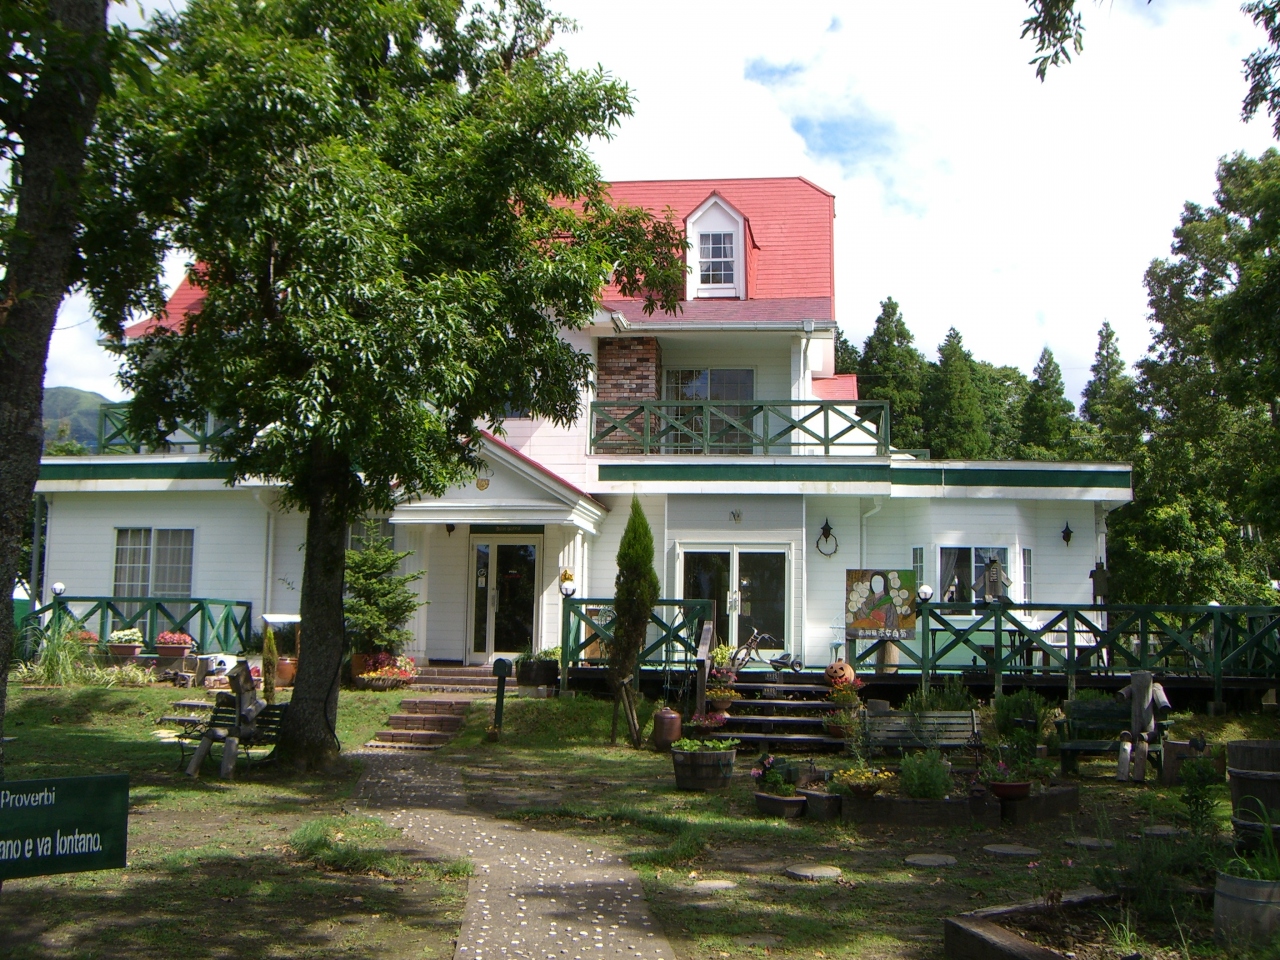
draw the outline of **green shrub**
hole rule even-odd
[[[1110,691],[1093,688],[1078,688],[1073,699],[1078,702],[1084,702],[1106,700],[1115,700],[1114,694]]]
[[[356,816],[323,817],[304,824],[290,835],[288,843],[296,855],[324,869],[343,872],[400,876],[415,872],[405,858],[390,852],[379,842],[400,837],[400,832],[373,818]]]
[[[1181,801],[1186,808],[1189,826],[1196,834],[1216,834],[1219,826],[1214,811],[1216,804],[1213,787],[1223,782],[1212,760],[1207,758],[1183,760],[1178,771],[1184,784]]]
[[[938,750],[931,749],[923,753],[903,756],[899,774],[902,791],[910,798],[935,800],[944,798],[952,789],[953,783],[949,769]]]
[[[1101,855],[1103,859],[1094,869],[1094,883],[1103,891],[1116,893],[1142,917],[1167,922],[1179,914],[1186,915],[1190,910],[1187,886],[1212,887],[1219,863],[1225,859],[1225,850],[1215,837],[1194,835],[1181,842],[1172,842],[1166,839],[1143,837],[1136,841],[1117,839],[1114,848]]]
[[[1042,743],[1052,725],[1052,719],[1057,709],[1033,690],[1023,689],[1011,694],[997,697],[994,702],[994,714],[997,733],[1003,738],[1011,738],[1019,731],[1029,731],[1033,733],[1036,743]],[[1025,720],[1032,722],[1029,727],[1020,722]]]
[[[979,702],[966,687],[959,676],[949,675],[941,686],[930,686],[927,691],[914,690],[907,698],[904,704],[904,710],[914,713],[934,711],[964,711],[978,709]]]
[[[408,586],[423,577],[423,570],[402,576],[396,573],[404,559],[412,555],[412,551],[397,552],[392,547],[392,538],[372,535],[355,538],[360,548],[346,551],[344,614],[348,630],[353,640],[353,652],[368,654],[384,650],[398,654],[413,636],[404,626],[422,603]]]

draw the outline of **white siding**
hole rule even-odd
[[[790,335],[735,333],[731,334],[679,337],[660,337],[663,370],[681,368],[750,368],[755,370],[754,396],[759,400],[791,399],[793,388],[791,362]]]
[[[614,593],[614,584],[617,574],[616,557],[621,538],[630,514],[630,496],[603,496],[598,498],[609,508],[610,512],[601,526],[601,533],[591,541],[588,552],[588,574],[586,587],[578,590],[578,597],[611,598]],[[663,548],[667,523],[666,514],[666,497],[662,495],[639,497],[654,536],[655,550],[655,568],[662,584],[664,597],[669,596],[671,574]]]
[[[428,657],[434,659],[461,660],[465,658],[468,633],[466,619],[469,597],[468,591],[472,582],[467,530],[462,524],[450,535],[441,524],[424,525],[428,561],[427,594],[430,604],[426,609],[426,628],[425,651]]]

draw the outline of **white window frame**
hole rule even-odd
[[[690,269],[687,280],[686,299],[729,298],[745,299],[745,245],[746,241],[745,218],[718,194],[714,193],[686,218],[686,233],[690,243]],[[732,259],[733,283],[702,284],[700,264],[701,239],[704,234],[732,234]]]
[[[1022,603],[1033,603],[1033,568],[1032,549],[1024,546],[1021,550],[1022,578]]]
[[[186,599],[195,595],[196,531],[194,527],[177,527],[151,528],[136,526],[116,528],[116,541],[113,547],[113,582],[112,586],[113,596],[125,596],[117,591],[119,565],[118,561],[120,532],[142,530],[147,534],[144,548],[146,553],[146,588],[135,596],[147,598],[159,595],[155,593],[157,555],[158,551],[157,534],[179,531],[189,533],[191,542],[190,553],[189,580]],[[182,594],[170,591],[163,596],[178,597]]]
[[[955,602],[985,602],[978,599],[973,583],[978,579],[978,571],[975,561],[975,550],[1003,550],[1006,558],[1004,564],[1006,576],[1010,576],[1010,557],[1016,555],[1015,548],[1007,545],[993,544],[939,544],[937,551],[936,558],[939,581],[935,594],[935,599],[941,601],[945,598],[949,585],[941,584],[941,573],[944,567],[941,555],[943,550],[969,550],[971,581],[963,585],[969,595],[970,600],[959,600]]]

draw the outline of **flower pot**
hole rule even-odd
[[[136,657],[142,649],[142,644],[134,643],[108,643],[108,649],[111,655],[117,657]]]
[[[988,784],[991,792],[996,798],[1012,800],[1028,798],[1030,794],[1031,782],[992,782]]]
[[[683,790],[703,790],[721,788],[729,785],[733,772],[736,749],[717,751],[681,751],[672,749],[671,753],[676,780],[677,788]]]
[[[1214,908],[1214,938],[1232,943],[1244,942],[1269,943],[1275,933],[1280,932],[1280,882],[1246,879],[1219,873],[1215,887]]]
[[[852,736],[853,730],[852,725],[844,724],[833,722],[825,722],[824,729],[828,737],[843,739],[848,739]]]
[[[560,664],[555,661],[535,661],[520,662],[516,667],[517,685],[523,687],[554,686],[558,683],[559,677]]]
[[[297,667],[297,660],[293,658],[281,657],[277,659],[275,682],[276,686],[291,686],[296,675]]]
[[[191,649],[192,644],[162,644],[156,643],[156,652],[158,657],[164,659],[177,659],[186,657]]]
[[[828,793],[824,791],[801,789],[796,793],[805,799],[804,814],[806,818],[822,821],[840,820],[842,812],[842,797],[837,793]]]
[[[399,677],[363,677],[357,676],[354,681],[354,686],[358,689],[376,691],[387,691],[402,688],[408,684],[409,680]]]
[[[756,792],[755,797],[757,807],[760,812],[768,816],[787,818],[795,818],[800,816],[805,812],[806,802],[806,797],[802,795],[784,797],[766,793]]]
[[[728,711],[734,702],[733,698],[723,700],[714,700],[710,701],[713,708],[718,712],[724,713]]]

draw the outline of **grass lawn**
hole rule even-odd
[[[1047,892],[1093,884],[1120,862],[1138,866],[1130,878],[1148,894],[1131,904],[1112,903],[1060,913],[1046,922],[1026,924],[1026,933],[1078,958],[1218,958],[1250,956],[1213,945],[1211,901],[1186,891],[1188,874],[1173,874],[1205,851],[1193,843],[1128,839],[1150,824],[1183,822],[1179,788],[1116,784],[1113,762],[1083,762],[1081,814],[1025,828],[894,829],[767,819],[756,813],[748,771],[752,756],[740,753],[734,785],[717,793],[676,792],[669,757],[607,744],[609,704],[579,700],[509,702],[502,742],[488,743],[482,734],[488,715],[474,711],[461,735],[443,751],[462,768],[472,805],[547,829],[605,843],[628,855],[640,873],[651,905],[681,959],[751,956],[793,958],[941,958],[942,918],[984,906],[1025,901]],[[1213,718],[1182,716],[1174,735],[1200,729],[1210,737],[1280,736],[1273,717]],[[835,882],[796,882],[780,876],[782,866],[801,861],[839,865],[844,875]],[[981,847],[998,842],[1027,844],[1042,851],[1036,859],[995,860]],[[918,869],[904,865],[906,855],[925,852],[953,854],[959,863],[947,869]],[[1089,855],[1064,844],[1072,836],[1102,836],[1117,841],[1116,851]],[[694,887],[702,879],[731,879],[738,887],[713,894]],[[1225,785],[1217,788],[1218,813],[1225,824],[1231,807]],[[962,790],[969,776],[960,775],[956,788]]]
[[[125,771],[131,778],[129,863],[126,869],[9,881],[0,894],[0,958],[74,958],[337,957],[412,958],[451,957],[465,895],[465,867],[427,863],[396,850],[399,834],[376,821],[350,814],[344,804],[360,771],[354,762],[332,777],[288,777],[266,765],[244,770],[236,781],[220,781],[211,763],[199,781],[177,772],[178,747],[156,740],[157,719],[192,692],[159,686],[141,689],[10,690],[6,776],[11,780]],[[346,748],[361,745],[382,724],[402,693],[342,692],[338,733]]]

